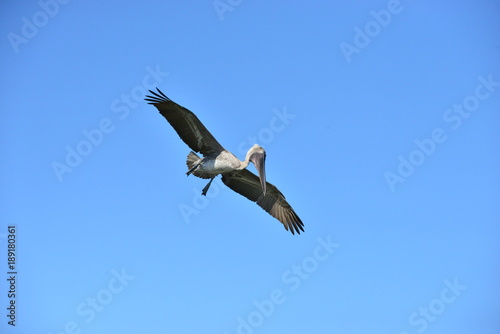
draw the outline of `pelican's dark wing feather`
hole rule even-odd
[[[221,152],[223,148],[219,143],[200,121],[194,113],[171,100],[157,88],[158,93],[154,92],[150,90],[151,95],[146,96],[145,100],[150,104],[154,105],[170,124],[178,134],[181,139],[194,151],[201,153],[205,156],[209,154]]]
[[[300,231],[304,231],[303,224],[301,220],[286,200],[283,194],[272,184],[266,182],[266,195],[264,196],[259,177],[246,169],[242,170],[222,174],[222,180],[224,184],[236,192],[256,203],[271,215],[280,221],[284,226],[286,230],[290,230],[294,235],[297,231],[300,235]]]

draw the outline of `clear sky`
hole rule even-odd
[[[1,109],[0,132],[2,162],[0,172],[0,333],[245,333],[364,333],[387,334],[500,332],[500,158],[500,1],[357,1],[260,2],[238,0],[122,2],[42,0],[38,1],[4,1],[0,6]],[[205,199],[199,195],[206,181],[186,174],[185,158],[190,151],[156,109],[143,101],[146,90],[158,86],[168,97],[193,111],[224,147],[243,159],[248,148],[256,142],[267,150],[267,179],[281,190],[305,224],[305,233],[294,235],[256,205],[225,187],[218,178]],[[8,244],[15,236],[15,267],[8,269]],[[8,324],[11,301],[15,304],[15,328]]]

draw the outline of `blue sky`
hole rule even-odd
[[[500,1],[367,1],[355,3],[326,2],[183,1],[109,2],[40,0],[0,4],[1,110],[0,127],[1,153],[0,288],[0,333],[381,333],[386,334],[498,332],[500,228],[500,134]],[[146,89],[158,87],[172,99],[193,111],[225,147],[241,158],[254,142],[267,149],[267,179],[280,188],[305,224],[305,233],[293,236],[262,209],[216,181],[205,199],[199,195],[206,181],[186,175],[185,159],[190,150],[154,108],[142,101]],[[8,298],[7,249],[10,226],[16,226],[16,298]],[[16,306],[16,328],[8,324],[6,309],[12,299]]]

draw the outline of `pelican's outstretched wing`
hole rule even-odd
[[[205,157],[207,154],[222,152],[223,148],[219,143],[200,121],[194,113],[187,109],[179,105],[171,100],[157,88],[158,93],[154,92],[150,90],[151,95],[146,96],[145,100],[150,104],[154,105],[159,111],[163,115],[178,134],[181,139],[194,151],[202,153]]]
[[[266,181],[266,195],[264,196],[259,177],[246,169],[242,170],[222,174],[222,180],[224,184],[236,192],[242,195],[252,201],[255,202],[266,211],[281,222],[284,226],[286,230],[290,230],[293,235],[296,231],[300,235],[300,231],[304,231],[303,224],[301,220],[286,200],[283,194],[273,185]]]

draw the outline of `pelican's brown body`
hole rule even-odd
[[[273,185],[266,182],[265,167],[266,151],[258,145],[252,146],[248,152],[244,161],[240,160],[230,152],[224,149],[193,113],[187,109],[177,104],[171,100],[157,88],[158,92],[149,91],[154,95],[146,96],[145,100],[156,107],[176,131],[180,137],[193,151],[201,153],[204,157],[200,157],[191,151],[187,157],[188,175],[193,174],[198,177],[210,180],[201,193],[206,194],[214,178],[218,175],[222,175],[222,180],[225,185],[249,199],[255,202],[284,225],[285,229],[289,230],[293,233],[304,231],[302,222],[280,191]],[[254,164],[259,174],[258,177],[246,169],[250,162]]]

